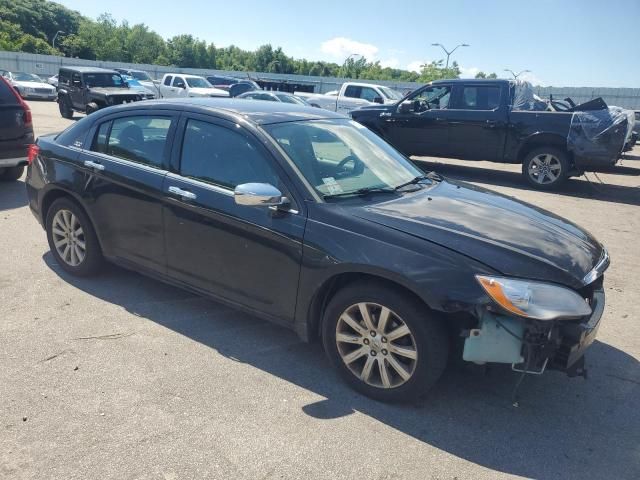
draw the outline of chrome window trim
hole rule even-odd
[[[234,191],[228,188],[216,185],[189,177],[182,176],[171,172],[169,172],[166,178],[169,180],[173,179],[174,180],[183,182],[191,184],[195,186],[228,196],[233,197],[234,195]]]

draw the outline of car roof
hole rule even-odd
[[[77,66],[66,66],[59,69],[62,70],[66,70],[75,71],[81,73],[119,73],[115,70],[111,69],[106,69],[97,67]]]
[[[322,109],[280,102],[256,101],[249,101],[241,99],[227,98],[196,97],[192,98],[181,98],[154,100],[148,100],[140,103],[136,102],[100,110],[100,112],[110,112],[139,109],[166,109],[197,112],[214,113],[233,121],[244,119],[259,125],[305,120],[342,119],[347,119],[344,115]]]

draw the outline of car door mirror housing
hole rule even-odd
[[[237,186],[234,191],[234,195],[235,203],[239,205],[250,206],[260,206],[271,207],[284,205],[288,203],[288,199],[282,195],[279,189],[270,184],[264,183],[246,183]]]
[[[413,111],[413,102],[411,101],[404,101],[399,105],[398,109],[398,113],[403,113],[401,114],[409,113]]]
[[[373,99],[373,102],[379,104],[384,104],[384,99],[382,97],[378,96]]]

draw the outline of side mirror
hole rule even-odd
[[[237,186],[234,191],[234,197],[236,205],[253,206],[266,206],[264,207],[280,206],[288,203],[288,199],[275,187],[266,183],[245,183]]]
[[[373,100],[374,103],[383,104],[384,104],[384,99],[382,97],[378,96],[379,97],[375,97]]]
[[[409,113],[413,111],[413,102],[411,101],[405,101],[401,103],[400,104],[398,108],[398,113],[404,114]]]
[[[183,83],[179,83],[175,85],[177,88],[186,89],[186,85]]]

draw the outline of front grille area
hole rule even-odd
[[[53,93],[50,89],[42,88],[35,88],[34,91],[39,94],[53,94]]]
[[[113,100],[111,104],[114,105],[118,105],[118,104],[135,102],[139,100],[139,97],[136,95],[121,95],[123,96],[112,97]]]

